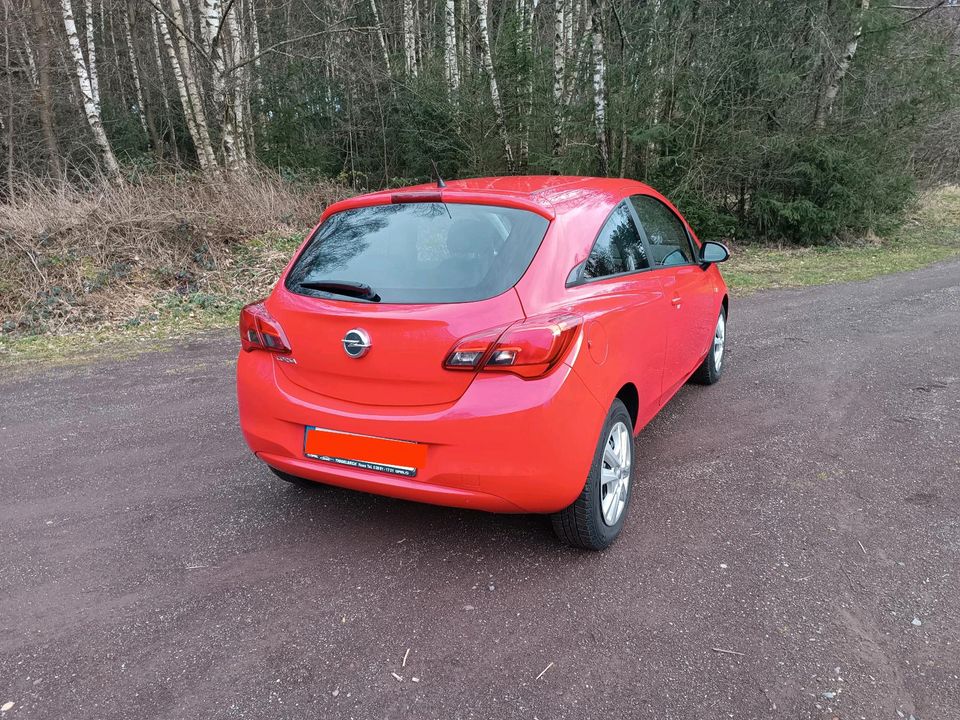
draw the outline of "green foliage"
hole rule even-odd
[[[914,181],[898,158],[868,137],[859,137],[854,144],[846,137],[814,135],[800,138],[780,138],[772,147],[765,160],[770,176],[777,179],[756,191],[744,219],[746,228],[755,236],[781,239],[800,244],[809,244],[870,231],[884,232],[896,225],[914,194]]]
[[[357,192],[430,179],[434,161],[445,179],[511,172],[592,175],[607,166],[611,174],[644,180],[677,202],[704,237],[814,244],[887,229],[897,222],[919,186],[934,179],[960,179],[957,17],[946,8],[922,14],[902,5],[814,0],[659,0],[655,2],[568,0],[560,56],[554,57],[557,3],[528,0],[483,0],[500,103],[495,108],[475,0],[453,0],[459,87],[452,87],[446,70],[446,0],[278,3],[273,0],[250,0],[238,17],[239,30],[224,29],[224,39],[239,39],[240,64],[222,79],[200,43],[185,42],[198,86],[186,112],[165,52],[157,65],[149,11],[132,13],[134,48],[115,32],[93,32],[99,48],[103,124],[127,176],[138,180],[157,170],[200,170],[187,121],[202,108],[217,161],[225,166],[224,130],[230,117],[217,90],[238,95],[243,134],[237,146],[279,176],[292,181],[330,179]],[[52,65],[54,132],[69,180],[82,180],[98,173],[97,151],[80,107],[70,64]],[[48,161],[35,92],[27,73],[12,73],[13,93],[19,99],[13,122],[12,177],[44,176],[61,166]],[[601,163],[597,130],[597,79],[605,85],[600,97],[607,158]],[[154,133],[145,133],[137,113],[141,95]],[[128,51],[138,58],[140,93],[133,86]],[[103,11],[111,29],[125,7],[120,3]],[[563,66],[559,103],[554,96],[554,62]],[[849,67],[843,60],[854,37],[860,39]],[[30,55],[16,32],[17,57]],[[554,125],[559,116],[563,130],[555,144]],[[593,42],[597,32],[603,40],[602,54]],[[827,102],[826,89],[834,86],[839,92]],[[508,164],[503,133],[515,162]]]

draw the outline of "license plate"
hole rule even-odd
[[[304,452],[306,457],[343,466],[408,477],[416,476],[418,469],[423,467],[427,448],[424,444],[342,432],[307,425],[305,429]]]

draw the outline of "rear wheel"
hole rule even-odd
[[[726,320],[726,309],[721,307],[711,347],[705,359],[691,377],[691,382],[707,385],[713,384],[719,380],[724,366],[725,354]]]
[[[590,472],[580,495],[572,505],[552,516],[553,527],[559,538],[572,546],[599,551],[609,546],[619,534],[623,526],[629,505],[632,488],[631,477],[633,454],[632,420],[624,404],[616,398],[602,428]]]
[[[268,466],[271,472],[281,479],[294,485],[304,488],[311,489],[316,488],[317,483],[311,481],[306,479],[291,475],[275,468]]]

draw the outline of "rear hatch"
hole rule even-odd
[[[475,373],[443,369],[443,361],[455,343],[464,336],[524,319],[523,310],[513,287],[528,267],[546,232],[548,221],[533,211],[487,205],[432,202],[417,202],[361,207],[332,214],[318,229],[266,305],[286,333],[295,363],[278,363],[279,370],[294,384],[323,395],[356,403],[385,406],[409,406],[451,403],[464,394]]]

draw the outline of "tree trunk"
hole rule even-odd
[[[649,170],[656,162],[659,154],[659,146],[655,136],[655,132],[659,125],[662,112],[663,98],[663,64],[660,60],[659,45],[659,28],[662,6],[662,0],[654,0],[651,4],[650,33],[647,49],[653,85],[650,107],[650,128],[653,134],[647,144],[646,166]]]
[[[17,52],[18,58],[22,64],[26,64],[30,78],[32,87],[36,90],[39,86],[39,78],[33,52],[28,33],[25,27],[20,26],[24,48],[23,58],[18,48]]]
[[[171,148],[175,161],[179,162],[179,153],[169,97],[169,92],[160,47],[160,30],[157,23],[155,11],[149,13],[151,42],[157,74],[159,78],[159,85],[166,123],[166,127],[160,128],[162,137],[166,140],[168,133]]]
[[[50,75],[50,57],[49,50],[47,16],[43,0],[31,0],[32,23],[36,42],[38,84],[36,98],[39,107],[42,133],[48,160],[48,164],[52,177],[59,182],[63,180],[63,170],[55,126]]]
[[[564,84],[566,61],[565,20],[567,12],[567,6],[571,0],[555,0],[553,59],[553,112],[552,135],[552,172],[559,172],[559,162],[562,146],[563,106]]]
[[[459,33],[459,66],[461,83],[466,84],[472,77],[474,44],[472,34],[470,30],[472,26],[471,17],[471,8],[472,0],[460,0]]]
[[[224,158],[227,169],[231,172],[238,172],[244,168],[246,155],[244,136],[244,128],[246,76],[248,66],[244,65],[231,73],[231,77],[226,78],[227,96],[224,103],[223,138]],[[243,56],[239,25],[237,21],[236,3],[232,3],[225,18],[224,29],[229,40],[228,51],[231,67],[237,67],[243,60]]]
[[[534,18],[538,0],[519,0],[520,22],[520,83],[521,95],[519,111],[520,120],[519,137],[519,166],[522,172],[528,167],[530,129],[532,122],[533,94],[533,34]]]
[[[212,161],[213,153],[208,133],[201,133],[192,104],[188,84],[183,72],[174,43],[164,16],[158,12],[156,18],[164,45],[172,68],[174,79],[180,99],[187,128],[196,149],[199,164],[202,172],[206,174],[216,174],[216,161]]]
[[[119,166],[103,127],[98,105],[95,101],[89,74],[84,60],[70,0],[61,0],[64,25],[74,64],[74,72],[79,86],[83,108],[88,124],[100,149],[103,161],[108,177],[118,182],[121,178]]]
[[[381,17],[377,5],[376,0],[370,0],[370,4],[377,29],[377,35],[388,76],[392,78],[392,68],[386,38],[385,31],[381,21]]]
[[[844,52],[834,69],[826,72],[827,81],[817,104],[814,123],[817,130],[821,131],[826,128],[827,121],[833,110],[836,98],[838,94],[843,80],[856,54],[862,34],[864,17],[869,8],[870,0],[860,0],[857,27],[856,31],[845,47]]]
[[[403,15],[402,19],[406,70],[408,74],[414,77],[418,76],[418,68],[416,50],[416,40],[414,10],[412,0],[403,0]]]
[[[458,56],[456,40],[456,13],[455,0],[445,0],[444,9],[444,25],[445,29],[444,46],[445,71],[449,90],[451,94],[456,94],[459,89],[459,77]]]
[[[7,135],[7,200],[11,202],[15,200],[14,166],[14,112],[13,75],[11,68],[11,54],[10,31],[12,24],[10,16],[10,0],[4,0],[4,35],[5,63],[4,67],[7,83],[8,102],[6,127]]]
[[[137,102],[138,116],[142,129],[147,133],[156,148],[156,142],[155,133],[150,133],[148,129],[146,118],[144,97],[140,78],[140,74],[133,41],[129,13],[129,6],[125,5],[122,9],[123,13],[124,33],[127,50]]]
[[[250,49],[253,59],[251,64],[249,89],[246,98],[247,105],[246,112],[249,123],[248,130],[248,156],[252,161],[256,156],[256,129],[262,125],[262,110],[263,104],[260,55],[261,51],[258,23],[256,11],[256,0],[247,0],[250,24]],[[251,96],[256,99],[256,112],[252,112]]]
[[[97,69],[93,16],[94,11],[93,6],[93,0],[86,0],[85,5],[85,22],[87,58],[87,64],[93,100],[99,113],[101,106],[101,102],[99,84],[99,77]]]
[[[202,28],[205,48],[210,57],[212,67],[211,80],[215,105],[220,108],[224,101],[224,77],[225,67],[224,54],[222,50],[224,38],[222,32],[218,39],[217,34],[221,27],[221,7],[220,0],[202,0]]]
[[[507,167],[510,172],[514,172],[514,157],[506,126],[504,111],[492,60],[491,48],[487,17],[487,9],[486,4],[488,0],[478,0],[478,17],[480,32],[482,62],[484,70],[488,77],[490,92],[494,110],[496,123],[504,150]]]
[[[602,24],[602,0],[591,0],[591,14],[590,19],[592,43],[593,89],[594,118],[600,174],[606,177],[609,173],[609,155],[607,138],[606,69],[606,62]]]
[[[198,155],[203,154],[205,166],[201,166],[204,171],[212,175],[218,175],[219,166],[211,143],[203,98],[195,76],[190,56],[188,40],[184,37],[177,37],[173,45],[180,61],[180,69],[190,106],[185,111],[192,109],[197,135],[195,143],[199,140]],[[177,26],[186,32],[190,32],[193,27],[192,22],[185,24],[180,0],[172,0],[171,5],[173,19]],[[170,39],[175,40],[171,35]]]

